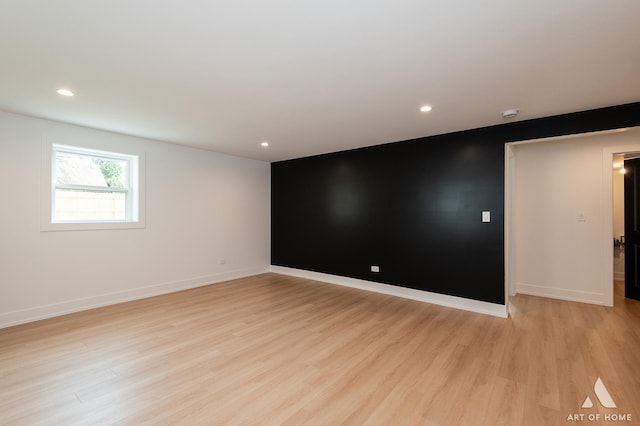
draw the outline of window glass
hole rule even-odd
[[[65,146],[53,145],[52,183],[52,222],[90,223],[95,222],[135,221],[137,215],[135,197],[136,189],[132,175],[138,157],[121,154],[97,151]]]

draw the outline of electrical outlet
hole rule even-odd
[[[221,258],[218,263],[220,264],[218,265],[225,265],[227,262],[227,260],[223,258]]]
[[[376,265],[372,265],[371,268],[371,272],[375,272],[376,273],[380,272],[380,267]]]

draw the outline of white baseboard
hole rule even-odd
[[[545,287],[521,283],[516,283],[516,292],[522,294],[545,297],[570,301],[602,305],[604,304],[603,294],[599,293],[581,291],[565,289]]]
[[[357,279],[291,268],[272,265],[271,272],[330,283],[343,286],[395,296],[463,310],[495,316],[504,318],[508,317],[507,306],[503,305],[429,292]]]
[[[237,270],[165,283],[95,296],[88,297],[64,302],[0,314],[0,328],[4,328],[43,319],[115,304],[189,289],[269,272],[269,267],[260,267]]]

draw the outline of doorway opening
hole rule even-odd
[[[614,175],[613,169],[614,156],[640,152],[640,127],[511,143],[505,145],[505,292],[507,297],[520,293],[609,306],[614,306],[614,261],[613,236],[620,232],[614,231]]]
[[[624,265],[625,265],[624,252],[625,234],[624,225],[624,174],[626,171],[624,167],[625,156],[629,154],[622,153],[613,155],[612,173],[613,187],[613,239],[614,261],[613,265],[614,275],[614,281],[624,283],[625,274]]]

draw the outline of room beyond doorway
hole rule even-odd
[[[507,145],[505,207],[508,215],[505,224],[506,285],[511,294],[520,293],[609,306],[613,305],[614,254],[612,248],[613,224],[613,180],[612,167],[614,154],[636,151],[640,151],[640,127],[514,143]]]

